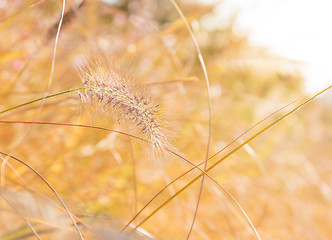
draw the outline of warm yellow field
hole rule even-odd
[[[63,2],[54,0],[0,1],[0,149],[1,159],[0,224],[0,239],[80,239],[111,239],[267,239],[332,239],[332,233],[332,163],[332,130],[331,91],[322,92],[318,97],[306,96],[302,93],[303,80],[300,73],[296,71],[297,63],[269,55],[266,50],[249,44],[246,38],[234,35],[231,26],[207,31],[202,24],[213,12],[213,6],[205,6],[186,1],[179,2],[180,8],[191,25],[205,63],[209,84],[209,89],[199,53],[187,26],[171,0],[111,1],[86,0],[65,2],[64,18],[60,22]],[[137,229],[137,235],[125,234]],[[206,174],[202,182],[204,168]]]

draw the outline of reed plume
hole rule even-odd
[[[86,61],[85,65],[81,67],[81,78],[83,82],[83,88],[79,93],[83,102],[103,109],[107,108],[107,111],[111,111],[113,117],[120,123],[124,121],[131,129],[134,128],[151,144],[153,152],[158,154],[169,148],[169,143],[165,128],[162,126],[166,123],[162,119],[159,112],[159,104],[156,104],[155,100],[137,85],[132,77],[120,70],[120,68],[113,62],[108,65],[105,60],[99,60],[95,61]]]

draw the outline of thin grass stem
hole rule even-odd
[[[14,211],[14,212],[18,214],[26,224],[31,230],[36,237],[37,239],[41,240],[41,239],[37,232],[36,231],[27,219],[23,216],[7,198],[3,196],[3,195],[0,191],[0,195]]]
[[[46,99],[58,96],[65,94],[75,92],[84,89],[84,87],[80,87],[80,88],[68,90],[61,92],[53,94],[43,97],[39,98],[26,102],[22,104],[17,105],[13,107],[0,111],[0,114],[2,114],[18,108],[31,104],[36,102],[41,101],[44,99]]]
[[[68,126],[79,127],[84,127],[102,130],[111,131],[141,140],[145,142],[147,142],[148,141],[139,137],[115,130],[110,129],[102,127],[93,126],[89,126],[76,124],[60,123],[44,122],[22,121],[12,121],[0,120],[0,123],[20,123],[31,124],[52,125]],[[296,101],[293,101],[274,112],[270,114],[266,117],[249,128],[236,138],[230,143],[209,158],[209,160],[213,158],[223,151],[251,130],[263,122],[277,113],[295,102]],[[154,196],[128,223],[122,230],[121,232],[125,230],[146,208],[151,202],[155,199],[165,190],[171,185],[178,180],[193,170],[198,167],[195,166],[179,176],[167,185]],[[202,162],[196,166],[200,166],[204,164],[206,162]],[[178,156],[179,158],[183,158],[176,153],[172,153]],[[81,90],[83,88],[78,88],[80,89],[75,89],[71,91]],[[52,95],[55,96],[56,94]],[[240,210],[242,209],[241,207]]]
[[[62,205],[65,209],[78,233],[81,240],[85,240],[84,239],[72,215],[64,202],[56,191],[48,182],[45,178],[41,176],[41,174],[28,164],[25,162],[9,154],[0,151],[0,155],[1,154],[14,160],[15,160],[29,168],[32,171],[48,186],[58,199]]]
[[[144,206],[129,222],[122,230],[123,231],[143,212],[154,199],[155,199],[164,191],[171,185],[195,169],[197,167],[193,167],[176,178],[162,189],[147,203]],[[292,104],[296,102],[294,101],[286,105],[274,112],[270,114],[266,117],[261,120],[245,131],[231,142],[224,147],[208,159],[210,160],[226,149],[251,130],[266,120],[274,115],[278,112]],[[196,166],[200,166],[204,164],[206,162],[204,161],[199,164]]]
[[[230,156],[236,152],[244,146],[269,129],[273,126],[293,113],[299,109],[313,100],[320,95],[332,88],[332,84],[330,86],[317,93],[313,96],[302,103],[270,124],[248,139],[242,143],[223,157],[218,160],[218,161],[208,168],[207,168],[205,172],[209,172],[210,171],[216,166]],[[140,226],[144,223],[163,207],[166,205],[173,199],[181,193],[199,179],[204,175],[200,174],[192,180],[176,193],[168,199],[150,214],[141,221],[136,227],[136,228]]]
[[[110,131],[125,135],[131,137],[135,138],[148,143],[148,140],[126,133],[102,127],[92,126],[82,125],[78,124],[60,123],[45,122],[25,121],[8,121],[0,120],[0,123],[15,123],[30,124],[51,125],[66,126],[81,127],[97,129],[102,130]],[[196,168],[204,174],[205,174],[223,190],[227,195],[231,197],[231,199],[239,208],[242,213],[243,210],[243,213],[250,225],[252,226],[252,224],[249,218],[245,213],[242,208],[239,204],[221,184],[217,182],[214,178],[198,167],[190,161],[173,151],[169,149],[165,149],[165,150],[182,159],[188,163]],[[135,217],[120,231],[122,232],[134,221],[136,217]],[[136,214],[137,217],[143,210],[144,209],[142,209],[141,211]],[[156,195],[153,199],[151,199],[149,203],[157,197]],[[169,183],[165,189],[170,185]]]
[[[6,121],[0,120],[0,123],[16,123],[37,124],[56,125],[69,126],[84,127],[97,129],[102,130],[117,132],[117,133],[122,134],[139,139],[140,140],[147,142],[148,141],[139,137],[122,132],[105,128],[101,127],[72,124],[62,123],[40,122],[35,122],[29,121],[31,122],[21,121]],[[121,231],[122,232],[142,213],[145,208],[165,190],[171,185],[179,179],[181,178],[196,168],[196,166],[195,166],[175,179],[167,185],[154,196],[127,224]],[[274,112],[270,114],[266,117],[241,134],[241,135],[234,139],[234,140],[219,151],[209,158],[209,160],[213,158],[221,152],[237,141],[240,138],[261,123],[277,113],[278,112],[287,107],[295,102],[296,101],[293,101]],[[244,211],[243,213],[246,217],[251,226],[251,222],[247,215],[246,215]],[[237,202],[233,200],[242,212],[243,210],[241,206],[239,206]],[[172,153],[175,155],[179,157],[180,158],[184,158],[176,153]],[[197,166],[201,166],[206,162],[202,162]],[[227,191],[226,194],[230,196],[231,197]],[[222,188],[224,187],[220,186],[218,186]],[[200,171],[202,171],[201,168]]]
[[[184,22],[189,33],[191,37],[197,52],[200,64],[204,73],[208,99],[208,112],[209,116],[208,131],[208,137],[206,149],[206,154],[205,158],[204,171],[206,170],[209,156],[209,152],[211,139],[212,119],[211,101],[210,86],[207,71],[203,57],[201,53],[201,51],[196,38],[187,20],[182,11],[178,5],[175,1],[176,0],[170,0],[177,11]],[[194,215],[191,226],[189,232],[187,236],[187,240],[189,239],[194,226],[195,220],[197,216],[199,206],[204,184],[205,176],[206,175],[203,175],[198,196],[198,198],[196,206]]]
[[[20,14],[21,13],[25,12],[28,9],[36,6],[46,1],[47,0],[41,0],[39,1],[34,3],[29,5],[29,6],[26,7],[17,11],[17,12],[12,13],[10,16],[5,17],[0,20],[0,24],[7,20]]]

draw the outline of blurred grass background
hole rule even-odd
[[[84,56],[102,56],[115,62],[144,87],[145,91],[159,101],[162,117],[167,120],[172,137],[171,144],[183,155],[196,164],[204,161],[208,132],[208,107],[203,73],[197,58],[197,54],[186,28],[170,2],[158,0],[124,1],[66,1],[66,11],[58,44],[53,81],[48,93],[55,93],[79,87],[83,84],[76,69],[84,60]],[[81,219],[80,227],[86,239],[117,239],[110,230],[122,228],[164,186],[190,168],[189,164],[170,154],[153,159],[143,143],[118,134],[100,130],[75,127],[0,123],[0,151],[12,154],[31,165],[54,187],[73,213]],[[252,221],[263,239],[331,239],[332,210],[331,173],[332,116],[330,103],[319,98],[281,122],[229,157],[210,172],[238,201]],[[211,156],[264,117],[295,100],[301,101],[306,97],[302,92],[303,80],[295,62],[270,55],[266,49],[250,45],[245,37],[235,36],[231,24],[227,27],[211,29],[205,28],[201,21],[214,15],[213,6],[200,4],[190,1],[181,1],[180,6],[193,28],[204,57],[211,84],[212,116]],[[2,1],[0,8],[0,111],[43,96],[48,84],[55,37],[62,6],[61,1],[23,1]],[[36,175],[25,167],[9,159],[12,169],[5,168],[5,184],[1,187],[0,239],[36,239],[30,230],[26,230],[26,224],[17,211],[27,218],[44,239],[63,239],[77,236],[64,212],[59,210],[57,200]],[[211,180],[206,179],[198,216],[191,239],[255,239],[243,216],[229,199]],[[1,114],[0,120],[39,121],[93,125],[129,131],[105,111],[97,114],[84,106],[76,92],[47,100],[35,119],[39,104],[33,104]],[[188,233],[196,204],[199,184],[195,183],[141,226],[158,239],[184,239]],[[146,216],[199,173],[197,169],[179,181],[158,197],[133,223],[138,224]],[[292,108],[288,107],[270,118],[234,144],[238,145]],[[231,146],[211,162],[215,161],[236,147]]]

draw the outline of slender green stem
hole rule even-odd
[[[2,111],[0,111],[0,114],[2,114],[9,111],[31,104],[42,100],[65,94],[70,93],[84,89],[84,87],[79,87],[81,88],[73,89],[61,92],[54,94],[53,94],[43,97],[29,101],[24,103],[7,109]]]

